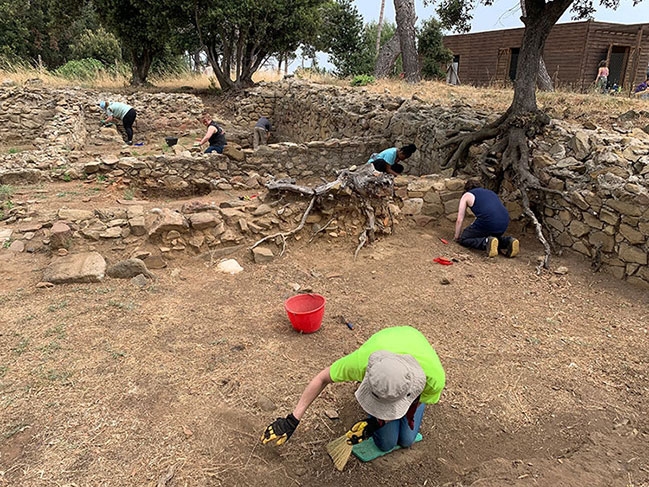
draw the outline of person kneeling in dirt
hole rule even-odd
[[[209,114],[203,114],[201,121],[207,128],[205,136],[201,139],[197,139],[198,145],[203,145],[204,143],[209,141],[209,145],[203,153],[209,153],[216,152],[222,155],[225,145],[227,145],[224,130],[215,122],[214,122]]]
[[[509,213],[497,195],[492,191],[481,187],[480,181],[476,179],[469,179],[465,184],[465,192],[460,200],[455,228],[454,239],[462,246],[486,251],[489,257],[495,257],[499,252],[508,257],[513,257],[517,255],[519,250],[519,241],[512,237],[503,236],[509,224]],[[462,231],[462,225],[468,206],[477,218],[474,222]]]
[[[256,123],[253,134],[253,150],[257,150],[260,145],[267,145],[268,139],[270,135],[271,127],[270,122],[267,117],[262,116]]]
[[[295,431],[306,410],[325,388],[331,382],[362,382],[354,395],[369,418],[358,422],[351,428],[356,443],[372,437],[377,447],[383,451],[389,451],[396,446],[408,447],[413,444],[420,427],[426,404],[437,403],[445,383],[445,373],[436,352],[423,334],[409,325],[383,329],[373,335],[354,352],[339,359],[316,375],[306,387],[292,413],[284,418],[278,418],[266,428],[261,438],[263,445],[276,440],[277,446],[285,443]]]
[[[117,120],[121,121],[127,136],[126,142],[128,145],[132,145],[133,133],[132,127],[137,115],[136,111],[134,108],[127,104],[119,102],[107,102],[103,100],[99,102],[99,106],[103,112],[104,111],[107,117],[102,123],[107,123],[116,122]]]
[[[400,174],[404,171],[404,166],[398,163],[409,158],[417,149],[415,144],[410,144],[398,149],[394,147],[386,149],[377,154],[372,154],[367,164],[371,163],[377,171],[387,173],[396,176]]]

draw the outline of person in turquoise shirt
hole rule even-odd
[[[367,162],[373,164],[375,169],[380,172],[384,172],[395,176],[402,173],[404,170],[404,166],[400,164],[400,162],[410,157],[417,149],[415,144],[409,144],[399,149],[395,147],[386,149],[379,153],[374,153]]]
[[[408,447],[413,444],[420,427],[426,404],[436,404],[445,385],[445,373],[436,352],[423,334],[409,325],[383,329],[373,335],[355,351],[337,360],[330,366],[319,372],[306,387],[292,413],[285,418],[278,418],[266,428],[261,438],[263,445],[276,440],[277,446],[285,443],[294,432],[307,409],[325,388],[330,383],[355,381],[361,382],[354,396],[370,417],[355,424],[350,431],[357,431],[356,443],[372,437],[377,447],[386,452],[397,446]]]
[[[107,116],[105,122],[116,122],[117,120],[121,121],[127,136],[126,144],[132,145],[133,135],[133,130],[132,128],[137,114],[134,108],[127,104],[119,102],[107,102],[102,100],[99,103],[100,108],[104,111]]]

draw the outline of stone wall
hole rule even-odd
[[[24,148],[37,148],[44,149],[54,147],[76,150],[84,148],[87,136],[97,130],[102,116],[98,104],[99,100],[118,101],[124,102],[136,107],[137,117],[134,128],[137,140],[147,140],[168,130],[170,135],[185,131],[192,127],[201,127],[197,120],[204,108],[200,98],[187,94],[146,93],[120,94],[71,88],[59,89],[44,88],[36,82],[25,88],[14,86],[0,86],[0,146]]]
[[[96,101],[109,95],[71,90],[44,90],[40,88],[0,90],[0,128],[6,136],[28,139],[34,130],[33,125],[42,126],[40,149],[20,154],[0,154],[0,184],[18,184],[53,178],[92,178],[99,174],[124,177],[134,186],[151,193],[190,194],[238,185],[257,189],[270,177],[290,177],[300,180],[334,179],[336,170],[365,162],[368,155],[389,145],[414,141],[421,149],[407,162],[412,174],[396,178],[397,195],[404,212],[423,221],[454,219],[462,189],[461,180],[435,175],[415,176],[424,166],[434,166],[443,155],[435,150],[435,144],[453,132],[475,128],[489,118],[466,107],[437,107],[410,100],[372,94],[360,89],[326,87],[294,81],[257,87],[223,105],[216,116],[231,116],[229,124],[240,129],[243,149],[232,142],[226,155],[204,155],[174,147],[176,153],[144,157],[101,156],[90,162],[81,162],[74,151],[59,150],[88,140],[96,130]],[[618,277],[637,283],[649,284],[648,250],[649,240],[649,112],[629,112],[616,117],[613,131],[607,131],[587,121],[578,127],[554,119],[547,131],[535,139],[532,151],[535,175],[554,193],[545,195],[545,205],[536,209],[557,251],[568,249],[588,257],[596,268],[605,267]],[[161,127],[196,127],[195,117],[204,109],[199,99],[190,95],[138,94],[138,103],[143,105],[143,124],[158,120]],[[246,148],[245,138],[260,113],[272,117],[279,137],[293,140],[264,147],[255,152]],[[520,196],[516,187],[506,186],[501,191],[513,218],[521,217]],[[154,113],[163,111],[166,122]]]
[[[388,94],[381,95],[370,92],[363,88],[347,88],[306,83],[298,80],[291,80],[270,84],[264,84],[246,91],[241,95],[226,101],[224,108],[237,125],[251,127],[262,114],[270,117],[278,140],[302,143],[321,140],[357,138],[378,138],[383,141],[379,149],[415,143],[419,149],[405,164],[407,174],[418,175],[440,172],[441,163],[445,160],[446,151],[441,152],[436,148],[440,142],[446,139],[448,133],[479,128],[496,114],[477,113],[465,104],[459,104],[448,108],[426,104],[417,99],[408,100]],[[372,152],[357,155],[360,160],[366,160]]]

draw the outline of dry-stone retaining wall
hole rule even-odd
[[[202,155],[177,148],[176,154],[142,157],[98,156],[95,161],[81,163],[71,148],[96,135],[96,120],[88,121],[88,113],[95,113],[96,100],[110,95],[73,90],[45,90],[38,87],[0,89],[0,134],[7,137],[33,138],[34,126],[43,128],[35,139],[40,150],[16,154],[3,154],[0,159],[0,184],[22,184],[52,177],[69,178],[92,177],[99,172],[122,177],[148,192],[198,193],[239,184],[249,188],[259,188],[269,176],[289,176],[297,179],[334,178],[335,170],[364,162],[369,154],[387,146],[414,141],[420,149],[407,163],[412,174],[397,178],[397,192],[404,212],[425,222],[444,217],[453,220],[462,191],[461,180],[432,176],[415,177],[424,167],[435,166],[442,155],[436,152],[435,145],[451,132],[475,128],[490,117],[464,106],[447,108],[426,105],[418,101],[371,94],[364,91],[314,85],[295,81],[260,86],[230,102],[222,113],[230,112],[233,126],[243,127],[240,132],[246,134],[260,114],[271,116],[279,137],[293,141],[265,146],[255,152],[231,143],[226,155]],[[555,191],[540,215],[557,249],[570,249],[591,259],[595,267],[605,267],[618,277],[649,286],[648,246],[649,242],[649,113],[629,112],[618,116],[613,131],[606,131],[587,121],[579,128],[554,120],[544,135],[537,137],[533,150],[535,175],[549,188]],[[138,94],[137,103],[147,107],[142,118],[152,120],[164,113],[168,127],[191,125],[203,108],[199,99],[190,95]],[[504,196],[514,219],[522,215],[517,188],[504,187]]]
[[[186,94],[146,93],[135,93],[128,95],[69,88],[61,89],[44,88],[36,82],[26,88],[15,86],[0,86],[0,145],[10,148],[14,145],[23,148],[39,148],[58,147],[70,150],[77,150],[83,148],[89,133],[96,131],[101,117],[98,105],[99,100],[116,101],[124,102],[136,107],[137,113],[135,128],[135,140],[146,140],[147,134],[160,133],[169,130],[172,135],[198,125],[197,119],[204,108],[200,99],[195,96]]]
[[[448,133],[476,129],[496,115],[476,112],[462,102],[449,109],[424,103],[416,99],[408,100],[388,94],[381,95],[370,92],[363,88],[347,88],[306,83],[298,80],[290,80],[278,83],[262,84],[228,101],[226,105],[236,125],[252,127],[261,114],[271,118],[277,139],[301,143],[317,140],[360,138],[379,138],[381,144],[378,149],[415,143],[419,150],[405,163],[408,174],[419,175],[439,172],[445,154],[437,150],[437,145],[446,138]],[[353,163],[365,162],[373,151],[369,151],[362,154],[356,154],[358,160]]]

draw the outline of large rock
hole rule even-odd
[[[137,258],[131,258],[117,263],[109,267],[106,273],[109,277],[125,279],[128,278],[132,278],[139,275],[143,275],[148,278],[152,279],[155,277],[148,269],[144,262]]]
[[[150,237],[153,236],[158,236],[170,231],[175,230],[181,232],[186,232],[189,226],[184,216],[176,211],[166,208],[164,208],[159,212],[157,217],[151,226],[148,233]]]
[[[97,252],[87,252],[89,253],[70,254],[66,256],[54,259],[44,271],[43,281],[50,282],[56,284],[88,282],[99,282],[104,279],[106,268],[106,263],[103,257]]]
[[[66,224],[62,222],[55,222],[52,226],[50,236],[50,247],[53,249],[57,249],[62,248],[69,249],[71,244],[72,236],[72,231],[70,227]]]

